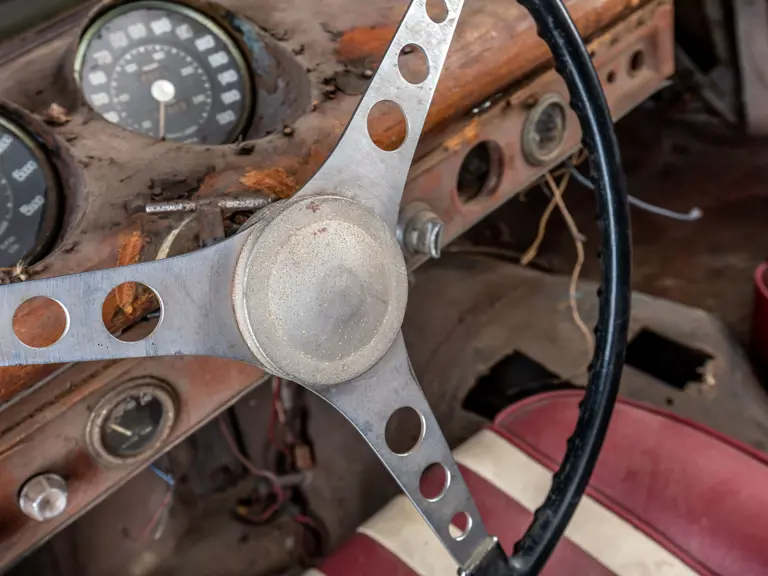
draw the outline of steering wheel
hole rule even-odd
[[[382,63],[333,153],[310,181],[294,197],[261,210],[247,228],[225,242],[187,255],[138,265],[15,284],[0,288],[0,366],[70,362],[187,354],[223,357],[256,364],[274,374],[299,383],[337,407],[360,431],[461,568],[461,575],[537,574],[559,540],[582,495],[599,453],[616,397],[627,337],[630,287],[630,236],[625,186],[611,117],[592,63],[562,0],[523,0],[554,56],[557,69],[566,81],[590,157],[601,231],[602,277],[596,351],[576,428],[547,498],[509,559],[485,528],[442,433],[412,371],[401,332],[408,292],[406,266],[396,235],[397,220],[407,175],[464,0],[446,0],[448,16],[440,23],[428,16],[425,0],[412,0]],[[123,342],[110,335],[102,321],[102,303],[112,289],[125,282],[139,282],[153,288],[162,306],[160,321],[154,332],[141,342]],[[14,335],[11,321],[18,306],[37,295],[56,300],[66,311],[68,325],[62,338],[47,348],[29,348]],[[367,127],[370,110],[384,100],[398,105],[408,126],[405,141],[395,150],[381,150],[371,139]],[[397,453],[386,444],[385,429],[391,414],[406,406],[418,412],[422,429],[417,446],[405,453]],[[428,77],[417,85],[406,80],[399,70],[398,55],[408,44],[421,48],[428,61]],[[434,463],[441,463],[449,473],[450,483],[439,499],[426,499],[419,490],[421,473]],[[464,513],[468,525],[458,538],[448,528],[457,513]]]

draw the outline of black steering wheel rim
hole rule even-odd
[[[488,574],[511,574],[515,576],[530,576],[540,572],[563,534],[586,488],[603,444],[618,393],[628,336],[631,294],[631,236],[626,184],[611,115],[599,80],[587,50],[562,0],[519,0],[536,22],[539,34],[552,52],[557,72],[564,78],[571,97],[570,105],[578,117],[583,133],[582,143],[589,156],[590,178],[595,188],[600,247],[601,271],[598,324],[595,330],[596,350],[589,372],[588,385],[581,403],[576,427],[567,444],[567,449],[561,465],[554,475],[551,488],[543,504],[534,514],[533,522],[508,559],[504,570],[489,569]]]

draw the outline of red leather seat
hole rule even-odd
[[[766,455],[677,416],[622,399],[617,405],[606,443],[586,495],[543,574],[576,576],[605,574],[682,576],[692,574],[730,576],[768,575],[768,459]],[[548,490],[552,472],[564,453],[566,438],[574,428],[581,391],[564,391],[535,396],[512,406],[498,416],[492,427],[479,433],[456,451],[456,458],[490,533],[497,535],[508,552],[531,521],[532,513]],[[331,576],[425,576],[455,574],[456,567],[412,507],[401,495],[363,526],[313,574]]]

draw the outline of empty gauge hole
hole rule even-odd
[[[462,202],[467,203],[483,195],[490,195],[496,190],[500,182],[503,169],[503,154],[499,145],[491,141],[483,141],[474,146],[467,154],[459,170],[457,182],[458,195]]]
[[[424,435],[424,420],[421,414],[413,408],[407,407],[401,407],[392,414],[387,422],[385,432],[385,438],[387,445],[392,452],[398,455],[406,455],[413,451],[420,443]]]
[[[450,474],[444,465],[437,463],[433,463],[425,469],[420,478],[420,491],[423,497],[432,502],[435,502],[444,496],[450,484]]]
[[[112,336],[121,341],[129,343],[142,341],[153,333],[160,321],[162,314],[161,302],[159,296],[149,287],[144,284],[136,282],[126,282],[119,285],[110,292],[105,299],[102,306],[102,317],[104,325]]]
[[[409,44],[404,46],[399,55],[398,62],[399,71],[404,79],[411,84],[421,84],[429,77],[429,65],[427,56],[423,49],[419,46],[414,44]]]
[[[400,106],[391,101],[380,101],[373,106],[368,115],[368,129],[369,135],[374,143],[381,149],[387,151],[394,151],[400,148],[404,141],[407,135],[407,121],[404,113]],[[404,131],[401,127],[405,127]]]
[[[616,80],[616,73],[614,70],[610,70],[607,74],[606,76],[606,80],[608,84],[613,84]]]
[[[443,22],[447,19],[449,12],[445,0],[427,0],[426,7],[427,14],[431,20],[438,24]]]
[[[630,73],[635,74],[644,68],[645,64],[645,54],[644,50],[640,49],[635,51],[632,55],[629,63]]]
[[[62,304],[50,298],[38,296],[29,299],[24,302],[16,309],[12,321],[13,332],[23,344],[32,348],[46,348],[56,343],[65,335],[69,327],[69,314]]]
[[[452,517],[449,527],[449,532],[452,538],[457,541],[463,540],[469,533],[472,527],[472,519],[467,512],[459,512]]]

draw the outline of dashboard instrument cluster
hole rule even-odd
[[[131,264],[176,255],[214,243],[239,231],[260,208],[290,197],[312,176],[332,151],[391,40],[404,7],[403,0],[284,0],[108,0],[73,10],[27,34],[0,41],[0,284]],[[254,366],[210,358],[158,358],[154,359],[3,368],[0,377],[0,571],[70,523],[249,391],[265,374]],[[581,135],[562,79],[551,69],[526,10],[513,1],[488,0],[466,3],[404,193],[400,239],[410,268],[440,254],[440,249],[579,149]],[[590,40],[590,49],[614,116],[620,117],[658,90],[675,69],[671,1],[599,0],[575,13],[578,27]],[[138,342],[159,318],[153,293],[128,282],[112,290],[101,308],[105,327],[117,338]],[[69,319],[55,321],[56,301],[20,305],[12,325],[19,339],[55,342]],[[19,500],[28,481],[54,478],[59,495],[56,514],[29,515]],[[368,129],[376,143],[402,140],[407,128],[400,114],[384,110],[369,117]],[[419,71],[419,52],[404,49],[399,64],[404,74]]]

